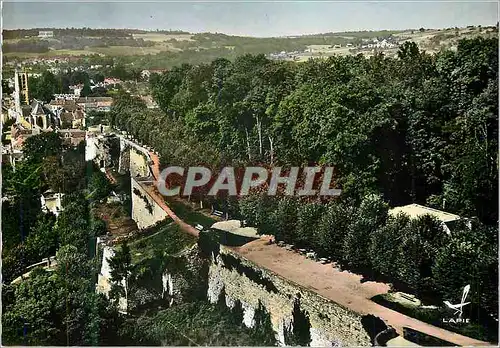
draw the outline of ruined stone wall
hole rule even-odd
[[[148,177],[150,174],[148,163],[148,150],[136,144],[131,141],[127,140],[122,137],[119,137],[119,148],[120,154],[119,161],[118,170],[122,175],[129,170],[131,177]]]
[[[130,147],[129,160],[129,165],[130,175],[133,177],[148,177],[150,174],[149,168],[146,157],[143,153],[139,151],[132,147]]]
[[[107,297],[109,297],[109,293],[111,290],[112,285],[111,276],[111,269],[109,264],[109,260],[115,255],[114,249],[112,247],[104,245],[103,248],[103,253],[100,273],[99,273],[98,277],[98,281],[96,285],[96,292],[104,294]],[[123,313],[126,312],[127,305],[126,303],[126,299],[122,297],[119,299],[118,306],[119,311]],[[125,282],[123,281],[121,285],[124,286]]]
[[[99,272],[97,286],[96,288],[97,292],[103,293],[107,296],[111,288],[110,278],[111,278],[110,272],[109,259],[114,256],[114,252],[113,248],[108,246],[103,246],[103,254],[100,273]]]
[[[166,267],[162,275],[163,296],[167,295],[170,299],[170,305],[177,303],[181,303],[194,300],[202,300],[206,299],[209,260],[201,255],[197,243],[177,255],[169,257],[166,261]]]
[[[244,312],[244,321],[246,325],[251,327],[254,313],[260,301],[270,314],[273,327],[279,344],[284,346],[284,327],[290,327],[293,318],[292,314],[294,301],[299,296],[301,310],[307,312],[310,322],[311,346],[371,346],[371,341],[369,336],[362,325],[361,316],[343,307],[268,271],[259,268],[248,260],[242,258],[229,249],[221,246],[220,253],[210,266],[208,280],[208,300],[213,303],[217,302],[223,288],[226,295],[226,303],[230,308],[237,299],[241,302]],[[224,255],[230,255],[239,262],[239,267],[229,266],[224,263]]]
[[[92,161],[96,158],[97,154],[97,145],[98,141],[97,137],[93,134],[87,131],[86,136],[85,159],[85,161]]]
[[[130,147],[124,143],[124,142],[121,138],[120,141],[120,154],[118,167],[118,171],[120,174],[124,174],[129,171],[130,167]]]
[[[131,177],[131,181],[132,219],[136,222],[139,229],[144,229],[152,226],[168,217],[167,213],[149,196],[134,177]]]

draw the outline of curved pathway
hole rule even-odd
[[[154,185],[149,185],[139,182],[142,187],[153,199],[169,216],[174,221],[179,225],[181,229],[190,234],[196,237],[199,237],[199,231],[192,226],[186,223],[177,216],[170,208],[166,203],[162,195],[158,193]]]
[[[196,237],[199,237],[199,231],[179,218],[170,208],[165,202],[164,198],[157,190],[157,181],[160,176],[160,161],[159,157],[155,152],[148,149],[143,146],[138,144],[133,141],[126,138],[123,135],[115,133],[121,140],[130,146],[133,147],[144,154],[149,162],[149,169],[150,177],[152,177],[153,181],[138,181],[139,184],[167,214],[174,221],[180,226],[182,230]]]

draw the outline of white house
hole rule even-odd
[[[461,217],[457,215],[435,209],[417,204],[411,204],[404,206],[396,207],[388,211],[390,216],[396,216],[400,213],[407,214],[410,218],[414,219],[427,214],[433,216],[441,221],[444,230],[447,234],[451,234],[450,228],[453,224],[461,219]]]
[[[161,74],[167,71],[166,69],[150,69],[148,70],[142,70],[141,74],[141,78],[145,79],[149,79],[152,73],[153,74]]]
[[[52,213],[57,217],[62,210],[62,197],[65,195],[61,193],[55,193],[50,190],[49,190],[42,194],[40,200],[41,198],[42,211],[48,213],[46,212],[50,212]]]
[[[39,31],[38,37],[41,38],[52,38],[54,35],[53,31]]]
[[[385,39],[381,41],[376,43],[376,47],[379,48],[388,48],[390,44],[388,43],[386,39]]]

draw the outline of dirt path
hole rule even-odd
[[[138,182],[141,186],[153,199],[172,219],[174,221],[180,226],[182,230],[196,237],[200,236],[199,235],[199,231],[192,226],[186,223],[177,216],[170,208],[166,203],[162,195],[157,192],[156,187],[156,183],[160,175],[160,163],[159,156],[155,153],[149,150],[149,155],[153,163],[150,167],[153,178],[153,182],[150,181],[146,182]]]
[[[150,157],[153,162],[152,168],[151,168],[154,179],[155,179],[156,182],[160,176],[160,163],[159,156],[155,153],[150,151],[149,153]]]
[[[108,179],[112,184],[116,184],[117,182],[113,175],[109,169],[105,169],[105,174]]]
[[[393,327],[402,335],[404,326],[461,346],[491,345],[491,344],[454,333],[423,322],[382,306],[370,300],[371,297],[388,292],[390,286],[384,283],[369,281],[361,283],[362,276],[335,268],[330,264],[323,265],[292,251],[279,247],[275,244],[267,245],[268,238],[251,242],[241,247],[232,249],[241,255],[258,265],[269,270],[278,275],[333,301],[362,315],[371,314],[380,317],[389,325]]]
[[[200,236],[199,235],[199,231],[192,226],[186,223],[177,216],[168,206],[165,202],[163,196],[158,193],[155,186],[148,184],[138,182],[141,186],[153,199],[184,231],[196,237]]]

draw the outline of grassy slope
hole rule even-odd
[[[192,208],[176,200],[168,200],[167,203],[179,218],[185,222],[193,226],[200,224],[206,227],[210,227],[216,220],[205,215],[200,212],[196,211]]]
[[[160,225],[157,232],[151,235],[135,241],[129,244],[131,250],[133,262],[135,264],[139,263],[143,260],[166,254],[170,255],[175,254],[187,247],[193,245],[196,241],[194,237],[183,232],[178,225],[172,222],[167,225]]]

